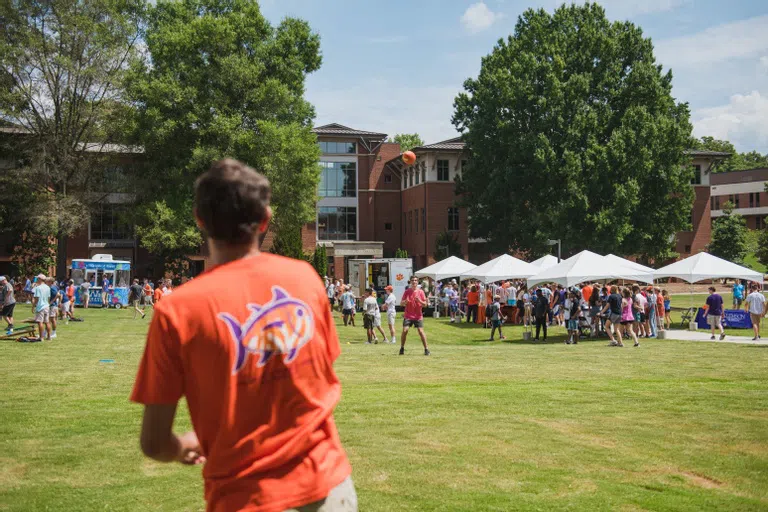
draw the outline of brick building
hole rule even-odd
[[[347,279],[348,260],[359,258],[393,257],[398,248],[405,249],[413,259],[416,270],[443,258],[436,246],[437,236],[446,231],[459,242],[462,257],[480,264],[489,258],[483,241],[469,238],[467,212],[457,206],[454,179],[461,174],[467,158],[464,144],[459,137],[415,148],[416,162],[410,166],[403,164],[399,145],[387,142],[387,134],[356,129],[334,123],[314,128],[321,151],[320,163],[322,170],[318,193],[316,220],[302,227],[302,239],[305,252],[312,253],[318,244],[325,245],[329,259],[329,275]],[[711,218],[722,215],[721,207],[728,197],[748,220],[750,227],[763,227],[763,215],[768,215],[768,199],[764,190],[768,177],[768,169],[713,174],[714,167],[729,154],[707,151],[689,151],[696,173],[691,183],[695,190],[695,199],[692,211],[692,230],[677,234],[677,250],[683,257],[705,250],[711,236]],[[162,272],[151,255],[139,245],[133,227],[120,224],[121,211],[133,204],[134,198],[130,191],[104,191],[86,229],[68,240],[67,267],[74,258],[91,258],[94,254],[107,253],[118,259],[131,261],[136,275],[157,276]],[[141,150],[117,145],[106,145],[93,150],[109,154],[109,161],[116,171],[128,173],[131,165],[141,158]],[[201,247],[199,254],[191,255],[193,275],[204,271],[207,259],[206,247]],[[0,246],[0,273],[12,273],[9,248]],[[264,250],[269,250],[273,241],[271,232],[266,238]],[[11,163],[0,158],[0,168]]]
[[[716,218],[723,215],[723,209],[729,201],[734,207],[734,212],[744,216],[750,229],[762,229],[766,227],[765,219],[768,214],[768,194],[765,187],[768,182],[768,167],[749,170],[735,171],[713,174],[711,178],[711,194],[710,201],[711,217]]]
[[[682,258],[704,251],[711,240],[711,180],[716,176],[713,172],[719,163],[729,157],[729,153],[710,151],[690,150],[685,153],[690,156],[695,173],[691,183],[694,189],[694,202],[691,217],[692,230],[678,233],[676,239],[676,250]]]

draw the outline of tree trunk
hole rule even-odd
[[[67,275],[67,236],[63,235],[60,229],[57,238],[56,270],[55,277],[58,279],[64,279]]]

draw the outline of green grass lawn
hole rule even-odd
[[[344,352],[335,366],[343,383],[343,398],[335,413],[341,436],[352,462],[361,511],[610,510],[768,510],[768,347],[663,340],[644,342],[640,348],[608,348],[604,340],[564,346],[562,329],[546,344],[523,343],[520,328],[505,330],[511,342],[484,343],[488,330],[428,318],[426,325],[433,356],[423,357],[415,332],[402,358],[394,345],[363,345],[363,329],[339,327]],[[127,311],[82,311],[85,322],[60,327],[58,340],[36,344],[0,343],[0,459],[0,510],[203,510],[201,468],[157,464],[141,457],[137,440],[141,409],[127,401],[143,345],[147,321],[133,320]],[[182,408],[177,419],[179,431],[190,427],[186,410]]]

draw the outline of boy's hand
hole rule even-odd
[[[181,463],[187,465],[197,465],[205,463],[206,459],[202,454],[198,439],[194,432],[187,432],[177,438],[179,443],[179,452],[176,460]]]

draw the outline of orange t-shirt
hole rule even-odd
[[[477,305],[479,302],[479,292],[473,292],[471,291],[467,293],[467,304],[470,305]]]
[[[281,512],[320,500],[351,474],[351,467],[341,444],[332,413],[341,396],[341,387],[332,365],[341,349],[321,279],[309,264],[265,253],[224,264],[177,288],[156,307],[131,400],[145,404],[173,404],[185,395],[194,429],[207,460],[203,470],[207,511]]]
[[[143,288],[144,294],[146,296],[152,296],[153,292],[152,293],[152,289],[148,283],[146,284],[145,284]]]
[[[154,291],[154,302],[159,302],[163,295],[162,290],[160,287],[156,287]]]

